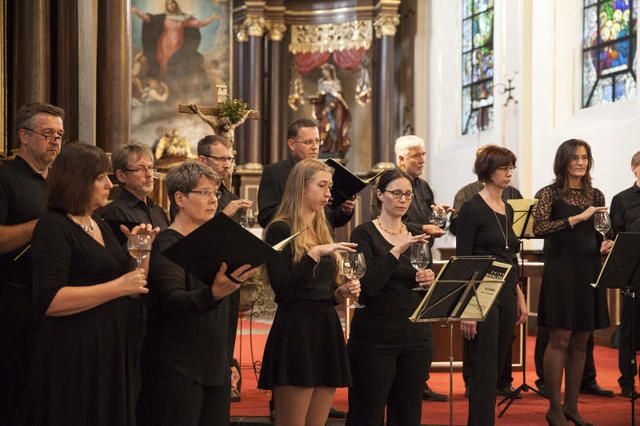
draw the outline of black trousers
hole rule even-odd
[[[534,354],[534,358],[536,373],[540,380],[544,381],[544,369],[543,365],[544,353],[549,341],[549,331],[547,327],[539,325],[537,334]],[[594,346],[593,332],[588,339],[586,350],[586,356],[581,386],[590,386],[596,383],[596,373],[593,354]]]
[[[138,408],[138,423],[142,426],[172,426],[176,425],[187,426],[225,426],[229,425],[230,409],[230,376],[226,375],[226,383],[220,386],[205,386],[194,382],[178,372],[168,368],[159,368],[152,380],[144,381]]]
[[[634,385],[635,377],[638,373],[637,365],[635,362],[631,364],[632,355],[635,361],[635,352],[640,345],[640,297],[636,295],[635,311],[634,340],[635,350],[632,350],[631,339],[633,299],[629,296],[624,295],[622,303],[619,342],[618,364],[621,375],[618,380],[622,389],[631,389]]]
[[[502,370],[502,374],[498,378],[497,387],[500,388],[510,387],[513,381],[512,368],[512,345],[510,345],[505,358],[505,363]],[[472,370],[472,364],[468,345],[463,345],[463,363],[462,372],[465,386],[468,388]],[[512,341],[515,340],[515,333]]]
[[[349,405],[346,426],[381,426],[385,424],[384,420],[385,406],[387,410],[387,426],[417,426],[421,425],[422,403],[422,393],[424,389],[424,383],[430,368],[433,351],[431,344],[426,350],[380,350],[349,345],[348,350],[353,380],[353,385],[348,392]]]
[[[229,319],[228,342],[228,357],[230,364],[233,358],[233,357],[237,333],[238,318],[240,297],[240,290],[233,292],[229,297]]]
[[[34,350],[35,338],[39,322],[35,307],[32,301],[31,294],[25,290],[0,282],[0,383],[0,425],[13,425],[16,411],[26,385],[30,361]]]
[[[495,418],[496,390],[498,378],[502,373],[507,352],[513,340],[514,328],[517,317],[517,296],[514,284],[507,283],[503,287],[496,301],[484,321],[477,323],[477,336],[471,341],[465,340],[465,345],[468,349],[472,365],[472,369],[469,384],[469,402],[468,425],[480,425],[484,426],[493,425]]]

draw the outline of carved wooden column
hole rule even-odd
[[[13,106],[15,112],[23,104],[31,102],[51,102],[51,46],[50,13],[49,0],[23,0],[15,3],[15,21],[14,54],[13,63],[15,91]]]
[[[238,99],[247,100],[246,86],[247,74],[247,46],[248,38],[245,28],[243,24],[234,25],[234,73],[232,97]],[[235,129],[235,136],[236,161],[240,164],[245,163],[246,154],[247,134],[248,123]]]
[[[282,65],[283,59],[282,47],[282,42],[286,28],[284,21],[284,14],[279,20],[274,19],[266,22],[266,28],[268,29],[269,47],[269,73],[270,77],[269,96],[269,128],[268,155],[266,159],[270,164],[282,160],[281,147],[285,142],[285,137],[282,126],[285,104],[282,95],[283,69]]]
[[[98,6],[98,41],[97,66],[96,145],[111,153],[118,145],[129,143],[130,127],[129,117],[130,113],[131,81],[131,32],[130,13],[131,5],[130,0],[120,1],[99,1]]]
[[[393,128],[394,106],[395,105],[393,96],[394,88],[394,37],[399,20],[397,10],[400,2],[396,0],[381,0],[376,18],[374,22],[374,27],[377,45],[376,52],[377,56],[374,71],[374,91],[373,95],[375,100],[373,131],[373,157],[374,169],[393,168],[395,132]]]
[[[65,136],[70,140],[77,140],[79,136],[79,71],[78,2],[72,1],[59,1],[57,5],[56,21],[57,41],[56,56],[56,80],[52,95],[56,104],[65,110]]]
[[[249,107],[258,109],[262,109],[264,84],[263,79],[263,49],[264,19],[263,15],[264,9],[264,3],[246,3],[247,8],[246,17],[244,24],[248,37],[248,61],[247,65],[249,86],[247,96]],[[262,160],[263,158],[262,151],[264,136],[262,131],[263,113],[259,119],[255,120],[250,120],[244,125],[248,127],[247,138],[245,145],[245,164],[242,165],[245,169],[258,170],[262,169]]]

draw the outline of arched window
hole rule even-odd
[[[617,101],[636,98],[636,76],[637,72],[636,43],[637,0],[584,0],[583,23],[583,56],[582,79],[582,104],[584,108]]]
[[[463,5],[462,26],[462,134],[476,133],[492,126],[494,118],[493,99],[494,56],[493,41],[493,29],[494,15],[493,0],[462,0]]]

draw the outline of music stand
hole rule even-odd
[[[511,199],[507,201],[512,207],[514,211],[513,230],[520,242],[520,282],[525,286],[524,261],[524,239],[532,239],[536,237],[533,231],[534,220],[532,216],[533,210],[538,201],[537,199]],[[523,346],[522,367],[523,379],[522,384],[515,389],[511,394],[504,397],[498,404],[498,407],[506,402],[508,404],[499,412],[498,417],[501,418],[515,400],[519,398],[521,393],[532,391],[542,397],[545,397],[539,390],[527,384],[526,379],[526,339],[525,337]],[[526,322],[523,327],[526,336]]]
[[[493,305],[511,267],[507,264],[496,262],[494,257],[486,256],[479,256],[457,257],[453,256],[449,261],[440,271],[436,279],[423,299],[409,319],[413,322],[436,322],[445,321],[449,328],[449,425],[453,425],[453,322],[463,320],[483,321]]]
[[[636,349],[635,348],[635,298],[639,287],[640,289],[640,249],[640,233],[623,232],[617,234],[612,248],[607,256],[598,276],[596,283],[591,285],[597,288],[617,288],[623,290],[624,293],[632,298],[631,344],[631,358],[630,362],[635,366]],[[635,424],[635,402],[639,395],[632,395],[631,402],[631,424]]]

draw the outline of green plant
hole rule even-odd
[[[239,122],[244,116],[249,109],[247,103],[239,99],[227,99],[219,105],[218,117],[223,118],[227,118],[231,125]]]

